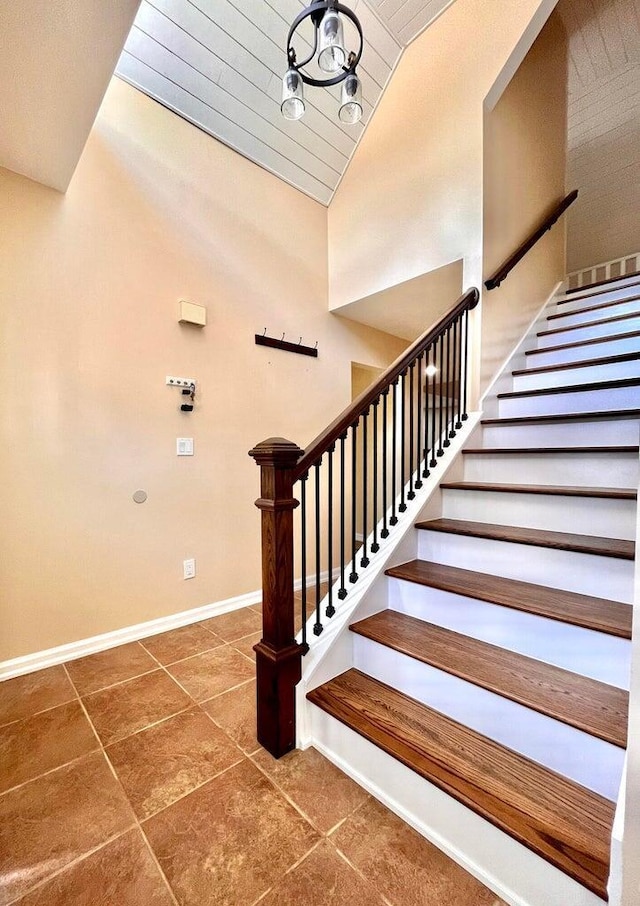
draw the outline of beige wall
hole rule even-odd
[[[554,0],[512,0],[508,3],[483,0],[458,0],[407,49],[372,119],[329,208],[329,296],[333,309],[461,258],[465,264],[465,286],[480,282],[482,265],[482,153],[483,101],[510,59],[522,59],[554,5]]]
[[[540,222],[544,215],[565,193],[567,101],[567,42],[564,25],[554,12],[493,110],[485,114],[483,155],[484,161],[484,278],[489,277]],[[529,323],[565,272],[565,219],[557,223],[516,267],[500,287],[484,294],[482,309],[482,349],[481,390],[485,388],[524,333]]]
[[[1,660],[241,594],[260,586],[259,551],[258,470],[246,451],[258,441],[276,434],[305,445],[351,398],[351,360],[383,367],[404,348],[400,340],[327,314],[326,210],[119,81],[114,80],[68,192],[65,196],[7,171],[0,171],[0,337],[2,506],[0,588]],[[254,346],[254,333],[264,330],[319,346],[318,360]],[[180,396],[164,384],[166,374],[194,376],[199,383],[194,414],[179,413]],[[209,322],[205,330],[179,325],[176,310],[181,297],[207,306]],[[175,438],[194,436],[196,456],[176,458]],[[196,557],[198,577],[182,580],[182,559]],[[148,502],[137,506],[130,497],[138,487],[148,491]]]

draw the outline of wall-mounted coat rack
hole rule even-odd
[[[285,333],[280,340],[266,335],[266,327],[263,335],[255,334],[255,342],[256,344],[313,357],[318,357],[317,341],[315,347],[311,347],[302,345],[302,336],[297,344],[285,340]]]

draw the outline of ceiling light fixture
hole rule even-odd
[[[353,11],[336,0],[315,0],[296,16],[289,31],[286,48],[288,68],[283,78],[283,89],[281,111],[285,119],[298,120],[303,116],[305,109],[303,83],[315,87],[326,87],[342,83],[340,108],[338,114],[341,121],[348,124],[354,124],[360,121],[363,112],[361,83],[356,71],[363,49],[363,35],[360,23]],[[310,55],[299,63],[292,42],[301,23],[310,16],[314,29],[313,47]],[[351,21],[359,35],[359,47],[357,51],[346,51],[343,22],[341,16]],[[321,72],[326,74],[327,78],[316,78],[303,71],[314,59]]]

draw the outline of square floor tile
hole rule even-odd
[[[304,820],[254,765],[245,760],[143,823],[143,828],[181,906],[245,906],[252,903],[305,854],[319,839],[317,832]]]
[[[82,697],[114,684],[157,669],[157,664],[145,649],[137,642],[133,642],[75,660],[67,662],[66,667],[73,682]]]
[[[371,798],[355,812],[331,835],[330,839],[355,867],[374,884],[377,890],[395,906],[471,906],[507,906],[490,891],[468,873],[377,801]]]
[[[297,906],[344,906],[348,904],[356,903],[360,906],[384,906],[383,901],[370,882],[361,878],[359,874],[350,867],[329,842],[323,841],[302,862],[278,881],[266,897],[260,901],[260,906],[282,906],[282,904],[297,904]]]
[[[214,617],[204,621],[201,625],[212,631],[225,641],[232,641],[256,632],[262,628],[261,616],[251,609],[247,607]]]
[[[103,753],[94,753],[21,786],[0,797],[0,904],[5,904],[28,892],[30,888],[71,862],[133,825],[135,819],[128,801],[109,767]]]
[[[201,710],[196,709],[182,713],[110,746],[107,753],[139,818],[143,819],[160,810],[240,760],[243,756],[227,735],[212,722]]]
[[[185,692],[162,669],[113,686],[88,696],[83,700],[90,718],[101,740],[105,746],[117,741],[192,706],[193,702]]]
[[[235,641],[229,644],[237,650],[247,657],[255,664],[255,656],[254,645],[260,641],[262,637],[262,631],[258,631]]]
[[[303,750],[297,749],[278,759],[273,758],[264,748],[252,756],[252,760],[269,776],[304,813],[322,833],[328,832],[357,808],[368,798],[367,792],[313,748]]]
[[[37,713],[78,698],[62,666],[56,666],[0,682],[0,726],[16,720],[27,718]]]
[[[250,681],[244,684],[205,702],[201,706],[222,729],[246,752],[254,752],[259,746],[256,736],[256,681]]]
[[[18,901],[17,906],[176,906],[166,884],[140,832],[137,828],[124,834],[81,861],[75,864]]]
[[[226,645],[168,666],[167,670],[196,701],[203,701],[253,678],[255,674],[255,667],[249,660],[233,648]]]
[[[223,641],[200,624],[193,624],[163,633],[143,640],[141,644],[163,665],[186,658],[221,645]]]
[[[44,773],[99,748],[99,743],[79,701],[75,700],[38,714],[24,720],[12,723],[0,729],[0,792],[35,778]]]

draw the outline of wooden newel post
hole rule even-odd
[[[249,452],[261,469],[261,495],[255,504],[261,511],[263,605],[263,638],[255,645],[257,681],[257,739],[277,759],[295,747],[296,736],[295,715],[295,687],[301,677],[302,646],[295,641],[293,583],[293,511],[299,504],[293,497],[293,470],[303,452],[297,445],[282,438],[270,438],[259,444]]]

